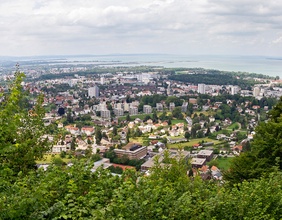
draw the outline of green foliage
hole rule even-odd
[[[221,72],[216,70],[205,70],[209,73],[207,74],[187,74],[175,75],[169,76],[169,79],[174,80],[185,82],[188,82],[194,84],[204,83],[207,84],[226,85],[239,85],[244,88],[251,85],[254,85],[254,82],[244,79],[237,79],[235,75],[230,74]]]
[[[239,183],[245,180],[251,180],[259,178],[272,172],[276,167],[281,170],[282,168],[282,127],[282,99],[281,97],[278,103],[270,113],[270,119],[267,123],[263,122],[258,126],[256,128],[256,134],[254,140],[251,145],[251,149],[247,146],[248,149],[244,148],[246,152],[242,154],[238,157],[234,159],[229,171],[225,173],[225,179],[233,183]]]
[[[51,162],[53,165],[60,166],[66,165],[66,164],[62,159],[58,157],[53,157],[55,158],[52,158]]]
[[[211,167],[214,166],[218,167],[219,163],[218,160],[212,160],[206,164]]]
[[[168,107],[171,102],[175,104],[176,108],[177,106],[181,106],[183,104],[183,100],[182,100],[178,97],[174,96],[171,96],[167,97],[165,102]]]
[[[96,127],[95,131],[95,135],[96,143],[99,144],[100,144],[100,142],[102,138],[102,134],[101,129],[100,127]]]
[[[110,173],[122,174],[123,173],[123,169],[122,168],[117,166],[118,167],[110,166],[108,169],[112,172]]]
[[[102,167],[93,172],[93,162],[97,160],[99,155],[77,161],[70,167],[62,166],[62,159],[55,157],[51,158],[53,163],[46,171],[42,169],[34,170],[35,159],[40,157],[48,148],[47,141],[41,137],[45,133],[42,119],[44,112],[41,107],[42,97],[39,97],[37,104],[28,115],[28,109],[20,107],[19,102],[23,96],[20,84],[24,75],[17,73],[15,80],[10,87],[9,94],[2,94],[5,101],[1,103],[0,118],[1,125],[0,137],[0,219],[133,219],[280,219],[282,215],[282,200],[281,145],[282,147],[281,136],[282,129],[281,125],[282,99],[270,114],[270,121],[257,127],[254,141],[250,150],[233,159],[230,169],[224,174],[227,182],[207,181],[202,181],[198,175],[194,177],[189,163],[182,157],[178,160],[169,158],[168,152],[164,152],[164,159],[166,163],[162,165],[156,157],[155,165],[150,171],[150,175],[146,176],[133,170],[126,170],[120,177],[111,175],[110,170],[103,170]],[[121,162],[138,167],[145,161],[129,160],[125,158],[118,158]],[[105,155],[112,160],[117,160],[112,147]],[[197,130],[194,125],[195,135]],[[253,180],[248,182],[244,180]]]
[[[177,107],[175,108],[174,108],[172,112],[172,116],[177,119],[182,120],[184,118],[181,110],[181,107]]]
[[[0,103],[0,122],[1,126],[0,133],[0,177],[2,172],[7,172],[8,170],[15,175],[19,172],[27,173],[31,169],[35,169],[35,160],[42,158],[44,153],[49,149],[48,140],[42,136],[47,133],[44,126],[42,118],[44,117],[44,109],[42,108],[43,98],[42,94],[38,97],[36,105],[31,109],[23,108],[20,103],[24,97],[24,93],[21,84],[24,78],[24,74],[16,71],[15,78],[11,83],[9,87],[9,92],[6,94],[0,94],[4,99],[4,101]]]
[[[141,109],[143,109],[143,105],[149,105],[153,107],[157,106],[156,105],[156,103],[158,103],[166,99],[166,96],[161,95],[157,94],[155,94],[151,96],[143,96],[140,101],[140,103],[142,107]]]
[[[145,177],[132,170],[126,170],[120,177],[111,175],[109,170],[99,169],[95,172],[91,172],[92,166],[86,161],[80,160],[71,167],[51,166],[45,171],[41,169],[37,171],[32,171],[25,177],[18,177],[14,184],[0,180],[0,219],[120,219],[228,219],[253,219],[254,215],[258,219],[279,219],[282,214],[282,184],[282,174],[278,172],[273,173],[269,177],[256,180],[252,182],[245,182],[230,190],[216,183],[203,181],[197,177],[192,178],[187,175],[189,168],[184,160],[171,160],[171,165],[162,166],[157,162],[150,175]]]
[[[60,158],[66,158],[66,152],[64,151],[63,150],[60,154]]]

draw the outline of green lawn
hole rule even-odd
[[[215,112],[211,110],[207,110],[209,111],[195,111],[193,114],[193,115],[196,114],[199,116],[201,113],[205,115],[206,116],[211,116],[215,115]]]
[[[52,158],[52,154],[47,154],[42,158],[44,159],[38,160],[35,162],[38,164],[50,164],[53,157]],[[66,163],[71,162],[72,159],[64,158],[61,159]],[[60,158],[60,155],[56,154],[53,156],[56,158]]]
[[[182,143],[169,144],[168,142],[167,147],[170,148],[175,148],[187,146],[193,146],[193,145],[203,141],[204,140],[206,142],[213,142],[215,146],[216,145],[220,143],[222,142],[218,140],[214,140],[207,137],[203,138],[201,138],[193,139],[188,142]]]
[[[148,115],[152,118],[153,114],[138,114],[139,115],[134,115],[130,116],[131,121],[136,120],[134,119],[138,118],[142,120],[144,120],[144,118]],[[126,120],[126,116],[122,116],[118,118],[119,121]]]
[[[222,170],[228,170],[231,164],[231,162],[233,159],[233,157],[220,157],[222,158],[218,158],[217,160],[219,163],[218,168]]]
[[[171,121],[172,125],[174,125],[178,123],[182,123],[187,124],[187,121],[183,119],[184,120],[174,119],[172,120]]]
[[[133,137],[135,138],[130,138],[129,141],[133,143],[138,143],[142,144],[143,143],[143,139],[146,139],[142,137]]]
[[[239,128],[239,124],[236,122],[232,124],[227,128],[233,130],[234,129],[238,129]]]

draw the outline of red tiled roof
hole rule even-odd
[[[198,169],[203,172],[207,172],[208,168],[208,167],[209,166],[206,165],[202,166],[203,167]]]
[[[212,166],[211,169],[213,171],[217,171],[219,169],[215,166]]]

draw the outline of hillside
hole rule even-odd
[[[38,169],[34,166],[36,160],[42,158],[44,152],[48,151],[48,141],[42,138],[45,133],[42,123],[43,113],[41,96],[37,101],[37,105],[30,111],[20,107],[22,96],[21,84],[24,74],[16,73],[15,81],[11,85],[8,94],[3,94],[4,98],[0,106],[1,137],[0,148],[0,219],[255,219],[280,219],[282,215],[282,204],[281,141],[282,123],[281,119],[282,107],[282,98],[269,114],[270,118],[267,123],[263,123],[256,128],[257,134],[251,145],[251,149],[235,159],[225,177],[224,181],[211,180],[203,181],[196,171],[189,176],[187,171],[191,168],[189,160],[165,158],[169,163],[161,165],[156,158],[155,165],[147,175],[131,169],[127,170],[121,175],[114,175],[108,170],[101,167],[93,172],[94,158],[88,157],[74,160],[72,165],[66,166],[59,164],[49,166],[47,170]]]

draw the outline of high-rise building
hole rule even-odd
[[[239,89],[237,86],[232,86],[231,89],[231,95],[234,95],[238,93]]]
[[[138,107],[130,107],[129,110],[129,114],[132,115],[137,115],[138,113]]]
[[[115,108],[114,110],[114,114],[117,116],[123,116],[124,114],[124,110],[121,108]]]
[[[161,103],[156,103],[156,110],[159,111],[163,111],[163,104]]]
[[[256,96],[254,97],[259,96],[260,92],[260,88],[258,87],[254,87],[253,92],[253,96]]]
[[[175,103],[173,102],[172,101],[169,105],[169,111],[173,111],[175,107]]]
[[[181,107],[181,111],[183,112],[187,112],[188,106],[188,102],[183,102],[182,106]]]
[[[144,105],[143,107],[143,111],[145,114],[149,114],[152,113],[152,107],[149,105]]]
[[[114,106],[114,108],[121,109],[123,108],[122,103],[115,103]]]
[[[93,97],[99,97],[99,87],[95,85],[96,86],[88,88],[88,96],[92,98]]]
[[[102,85],[106,84],[105,83],[105,77],[102,76],[100,79],[101,86]]]
[[[205,94],[205,86],[207,85],[203,84],[198,84],[198,93],[203,94]]]
[[[107,119],[109,119],[111,116],[111,114],[109,110],[101,110],[101,117]]]
[[[129,103],[124,102],[123,105],[124,111],[129,111],[129,107],[130,107]]]
[[[103,102],[99,104],[97,110],[98,111],[107,110],[107,106],[106,102]]]

